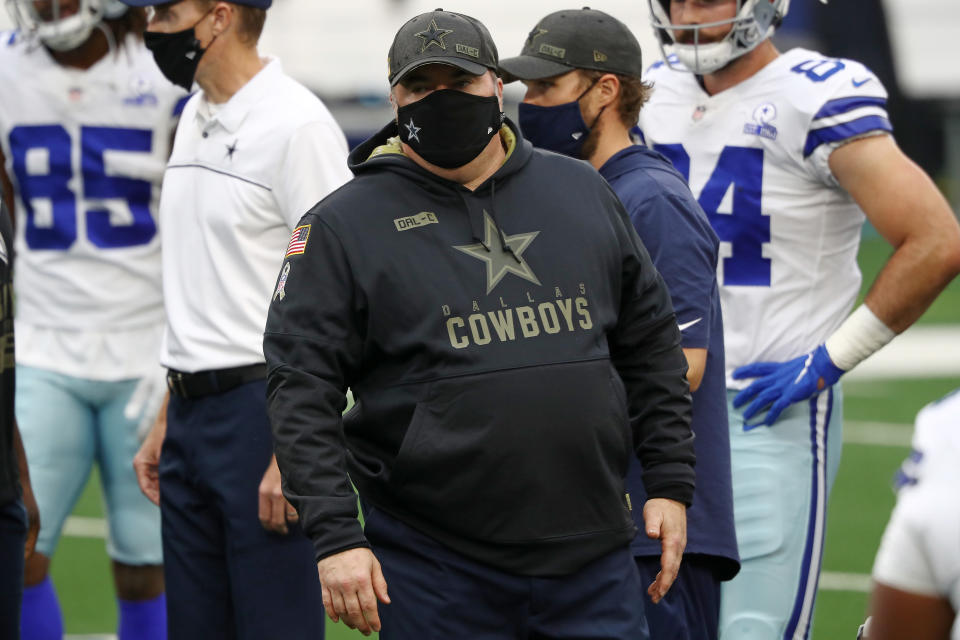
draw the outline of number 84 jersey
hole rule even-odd
[[[861,64],[848,60],[830,59],[809,50],[795,49],[783,54],[746,81],[711,97],[704,91],[693,74],[673,71],[660,62],[648,69],[645,79],[654,83],[653,99],[641,110],[640,125],[645,143],[670,158],[685,177],[721,241],[718,269],[724,325],[728,387],[743,387],[729,376],[736,367],[756,361],[783,361],[806,353],[825,340],[851,311],[862,281],[856,259],[864,215],[846,191],[841,188],[828,167],[829,154],[839,146],[856,138],[892,132],[885,108],[886,92],[877,78]]]
[[[10,31],[0,37],[0,85],[6,88],[0,101],[0,143],[5,159],[5,170],[15,189],[17,269],[16,275],[18,343],[21,326],[106,333],[162,324],[159,248],[156,215],[160,184],[169,152],[176,107],[185,93],[162,78],[151,56],[140,41],[133,36],[86,71],[57,65],[45,48]]]

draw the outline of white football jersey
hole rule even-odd
[[[15,188],[17,269],[15,275],[18,333],[18,361],[43,367],[58,354],[75,361],[80,353],[63,354],[64,349],[114,353],[105,359],[122,362],[127,344],[78,345],[51,348],[47,334],[75,332],[80,343],[97,333],[101,344],[111,336],[148,329],[152,336],[163,321],[157,205],[160,185],[175,126],[174,110],[186,93],[168,82],[158,70],[150,52],[133,36],[86,71],[58,65],[43,47],[14,31],[0,35],[0,86],[5,87],[0,104],[0,142],[5,159],[5,169]],[[145,344],[134,357],[141,359],[155,347]],[[79,371],[58,366],[58,370],[74,375]],[[77,363],[82,376],[84,363]]]
[[[960,611],[960,501],[957,494],[960,478],[960,392],[956,392],[924,408],[917,417],[911,455],[898,472],[896,482],[899,487],[897,503],[886,529],[874,564],[873,575],[875,580],[904,591],[949,599],[954,611]],[[955,622],[951,639],[960,640],[960,622]]]
[[[758,361],[784,361],[806,353],[824,341],[842,323],[854,304],[862,280],[856,260],[864,214],[844,189],[840,188],[827,165],[830,152],[852,139],[892,131],[885,109],[886,91],[873,73],[855,61],[828,58],[810,50],[794,49],[783,54],[747,80],[716,95],[708,96],[693,74],[670,70],[661,61],[648,69],[645,79],[655,84],[651,101],[641,110],[640,125],[646,144],[666,155],[686,178],[722,242],[718,273],[724,322],[728,387],[745,387],[745,382],[734,382],[729,374],[739,366]]]

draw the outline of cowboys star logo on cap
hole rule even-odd
[[[538,26],[529,32],[526,44],[529,45],[538,37],[547,33],[549,31]]]
[[[430,46],[437,45],[440,49],[447,50],[443,38],[454,31],[450,29],[440,29],[435,20],[431,20],[430,24],[426,30],[413,34],[417,37],[421,39],[422,43],[420,53],[425,52]]]
[[[403,125],[407,128],[408,134],[407,141],[414,140],[420,142],[418,135],[418,132],[422,129],[415,125],[413,120],[411,116],[410,123]]]

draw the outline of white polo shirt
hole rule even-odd
[[[328,110],[315,95],[283,73],[279,60],[265,60],[265,67],[223,105],[210,104],[201,91],[185,106],[163,182],[160,205],[164,302],[167,322],[160,358],[164,366],[187,372],[234,367],[263,362],[262,336],[272,292],[293,229],[303,213],[349,179],[346,138]]]

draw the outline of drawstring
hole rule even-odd
[[[486,232],[483,218],[474,214],[469,202],[462,190],[457,190],[460,196],[468,215],[473,239],[483,246],[487,252],[491,252],[492,248],[486,243]],[[510,253],[519,265],[522,261],[507,243],[504,234],[496,217],[495,196],[495,180],[491,180],[491,204],[489,214],[494,223],[498,232],[501,250],[506,253]]]
[[[483,224],[483,220],[481,216],[474,215],[469,203],[462,190],[458,189],[457,192],[467,212],[470,225],[472,238],[479,243],[489,252],[492,249],[486,244]]]
[[[491,180],[491,206],[490,215],[498,231],[501,247],[504,252],[510,253],[519,265],[522,263],[521,259],[515,254],[513,250],[506,242],[504,233],[500,226],[499,222],[496,217],[495,208],[495,187],[496,183],[495,180]]]

